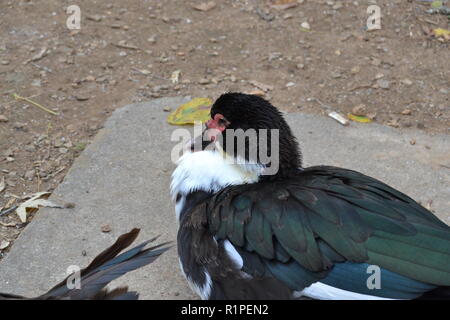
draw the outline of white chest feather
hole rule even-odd
[[[186,153],[177,161],[177,167],[172,174],[171,189],[172,197],[175,199],[177,195],[184,196],[195,191],[216,192],[228,186],[256,182],[263,169],[261,165],[237,164],[224,157],[222,152],[215,150],[209,150],[191,153]]]

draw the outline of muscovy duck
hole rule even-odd
[[[203,299],[286,299],[299,298],[326,299],[391,299],[450,298],[450,227],[408,196],[375,179],[355,171],[329,166],[318,166],[303,168],[298,144],[283,116],[273,105],[261,97],[237,93],[226,93],[217,99],[211,109],[211,118],[206,124],[207,129],[200,150],[195,152],[195,148],[181,156],[172,175],[171,190],[179,223],[178,250],[181,269],[193,289]],[[245,140],[245,150],[239,154],[225,143],[229,129],[257,129],[279,129],[279,168],[276,174],[264,175],[265,166],[258,157],[254,162],[248,151],[250,139]],[[258,145],[272,152],[268,141],[266,146]],[[239,161],[228,162],[230,156]]]
[[[137,300],[139,296],[138,292],[128,291],[128,287],[121,287],[111,290],[105,288],[108,283],[131,271],[138,269],[153,262],[162,254],[170,248],[164,243],[152,247],[144,248],[150,243],[157,239],[155,238],[147,241],[119,255],[120,252],[132,244],[139,234],[140,229],[134,228],[129,232],[120,236],[113,245],[102,252],[85,268],[80,271],[80,287],[71,289],[67,284],[68,280],[70,276],[55,286],[46,293],[37,297],[31,298],[27,298],[22,296],[4,293],[0,293],[0,300],[107,300]]]

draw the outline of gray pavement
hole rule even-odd
[[[175,108],[189,98],[162,98],[149,102],[129,105],[115,111],[94,140],[78,158],[64,180],[53,193],[52,198],[77,204],[74,209],[57,209],[43,208],[21,234],[6,257],[0,263],[0,291],[33,296],[44,292],[65,277],[66,268],[71,265],[85,266],[97,254],[112,243],[117,236],[135,227],[142,228],[140,241],[161,233],[161,241],[176,240],[177,223],[169,193],[170,175],[175,165],[170,161],[170,152],[175,143],[170,141],[171,132],[178,127],[168,125],[165,119],[169,113],[162,111],[164,107]],[[296,113],[287,115],[288,120],[301,144],[305,165],[328,164],[354,169],[380,179],[423,203],[432,200],[432,207],[441,219],[450,224],[450,135],[429,135],[413,130],[401,130],[374,124],[361,124],[353,123],[347,128],[326,117]],[[180,273],[175,247],[154,263],[115,281],[112,286],[128,284],[131,289],[139,291],[142,299],[195,299]],[[102,233],[100,229],[103,224],[109,224],[113,230],[109,233]],[[412,139],[416,140],[415,146],[408,143]]]

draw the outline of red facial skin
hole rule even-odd
[[[229,123],[224,117],[224,116],[220,114],[216,114],[213,119],[208,120],[206,123],[207,129],[207,134],[206,132],[207,138],[211,141],[215,141],[218,135],[222,133],[226,128]]]

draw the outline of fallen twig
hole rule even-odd
[[[33,105],[38,107],[47,112],[54,115],[59,115],[59,114],[41,105],[40,104],[29,99],[21,96],[15,93],[13,93],[13,97],[17,100],[22,100],[27,102]]]
[[[43,70],[47,72],[52,73],[52,70],[50,68],[43,66],[41,66],[35,63],[31,63],[31,65],[32,65],[39,69]]]
[[[16,205],[14,206],[13,206],[9,208],[2,211],[0,211],[0,216],[2,216],[8,214],[10,212],[12,212],[18,208],[18,206]]]

